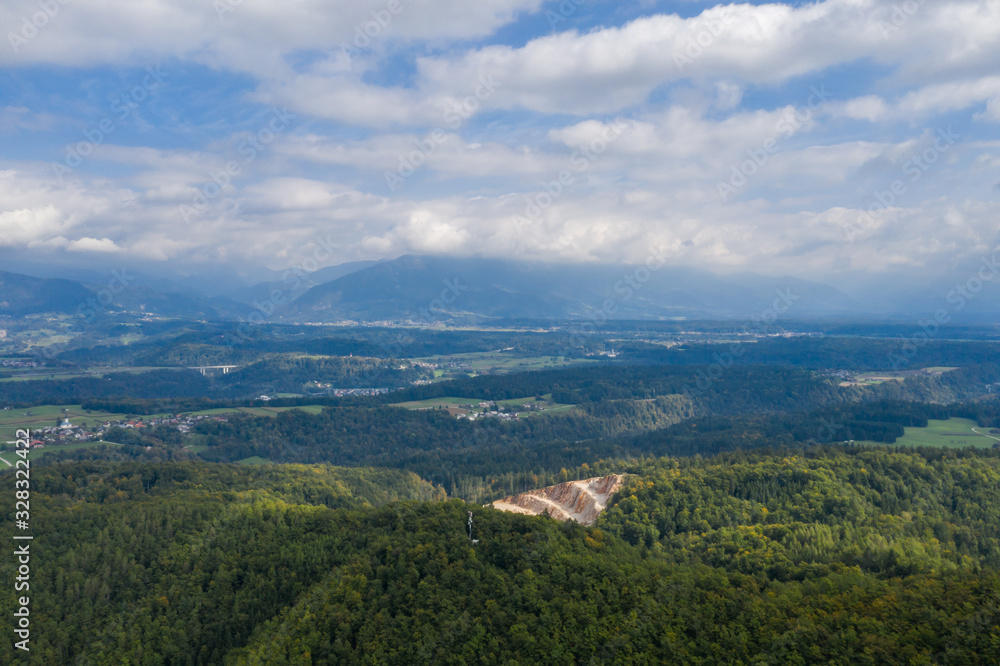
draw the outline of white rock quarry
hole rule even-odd
[[[499,510],[530,515],[540,515],[547,511],[551,517],[561,521],[574,520],[585,525],[592,525],[600,514],[606,507],[609,500],[623,483],[624,475],[611,475],[563,483],[505,498],[493,502],[492,506]]]

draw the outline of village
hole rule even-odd
[[[506,421],[515,421],[520,420],[520,412],[545,411],[541,406],[529,403],[522,404],[517,406],[519,411],[515,411],[514,406],[498,406],[495,401],[483,401],[476,403],[460,405],[459,409],[467,411],[455,415],[459,419],[475,420],[485,418],[495,418]]]
[[[31,448],[42,448],[48,445],[60,445],[79,442],[102,441],[104,437],[112,428],[139,429],[161,426],[174,427],[185,435],[199,422],[209,420],[225,422],[227,418],[223,416],[199,414],[146,418],[139,417],[130,419],[109,420],[92,427],[73,425],[68,417],[59,418],[56,425],[32,429]]]
[[[388,393],[391,389],[382,387],[372,388],[338,388],[327,382],[323,382],[316,380],[306,384],[307,395],[316,397],[323,396],[343,397],[346,396],[373,396],[382,395]],[[257,399],[268,402],[271,398],[267,396],[261,396]]]

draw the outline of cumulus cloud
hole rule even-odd
[[[66,226],[63,217],[55,207],[47,206],[36,210],[26,208],[8,211],[0,212],[0,246],[29,246],[34,243],[46,240]]]
[[[76,252],[88,252],[111,253],[120,252],[122,249],[115,244],[115,242],[108,238],[97,239],[88,237],[84,237],[69,242],[66,246],[68,250]]]
[[[374,39],[420,40],[459,39],[488,35],[516,18],[519,13],[537,11],[541,0],[484,0],[472,4],[456,0],[400,0],[396,13],[388,12],[389,0],[221,0],[209,4],[200,0],[150,0],[139,3],[63,3],[46,17],[36,19],[41,7],[31,0],[11,0],[0,5],[0,25],[6,26],[20,41],[7,36],[11,48],[0,49],[0,64],[48,63],[75,67],[126,62],[136,57],[186,59],[260,74],[273,73],[286,53],[352,45],[359,32],[376,33]]]
[[[651,246],[664,248],[672,262],[789,273],[931,269],[979,252],[995,234],[998,147],[983,138],[1000,119],[1000,0],[918,3],[912,12],[893,0],[825,0],[809,4],[720,4],[688,18],[660,12],[622,23],[606,12],[592,29],[539,32],[541,0],[404,0],[390,13],[387,0],[247,0],[220,5],[196,0],[151,0],[141,3],[67,3],[36,32],[0,52],[0,65],[49,78],[57,65],[80,74],[79,90],[32,89],[0,108],[0,131],[6,140],[27,133],[54,155],[80,134],[65,121],[66,108],[89,99],[88,80],[130,63],[174,61],[176,95],[156,99],[161,126],[134,127],[124,120],[88,157],[85,165],[55,179],[50,161],[25,140],[0,171],[0,247],[57,248],[85,255],[127,254],[157,261],[229,261],[288,266],[321,242],[333,249],[330,262],[418,253],[446,253],[594,261],[642,261]],[[239,90],[229,101],[243,118],[258,119],[268,106],[288,107],[298,119],[249,160],[235,148],[248,137],[205,109],[197,132],[182,119],[206,82],[184,72],[194,63]],[[16,36],[39,6],[28,0],[0,5],[0,21]],[[935,131],[962,122],[961,137],[942,148]],[[847,233],[887,192],[893,195],[858,233]],[[402,174],[399,187],[390,187],[386,174]]]
[[[1000,43],[996,39],[1000,2],[956,2],[921,6],[919,11],[893,23],[893,3],[870,0],[830,0],[796,7],[781,4],[716,6],[689,20],[673,15],[658,15],[637,19],[621,27],[611,27],[584,34],[567,32],[533,40],[522,47],[495,45],[472,51],[457,58],[428,58],[420,61],[421,72],[429,87],[451,89],[459,82],[470,82],[489,72],[510,82],[493,104],[508,107],[517,105],[545,112],[574,113],[607,113],[643,102],[654,89],[666,83],[694,77],[714,77],[760,84],[774,84],[833,66],[869,59],[897,69],[899,78],[926,80],[928,70],[939,76],[980,70],[1000,58]]]

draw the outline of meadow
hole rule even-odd
[[[928,420],[928,427],[906,427],[904,436],[897,439],[892,446],[933,447],[958,448],[974,447],[990,449],[1000,440],[1000,436],[990,433],[990,428],[980,428],[976,422],[969,419],[957,418],[952,418],[947,420]]]

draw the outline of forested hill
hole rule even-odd
[[[656,663],[855,664],[914,663],[984,664],[1000,661],[1000,510],[1000,457],[991,453],[816,449],[806,454],[731,453],[720,457],[602,465],[633,475],[592,529],[541,517],[514,515],[459,501],[432,501],[435,490],[406,473],[295,466],[257,470],[207,465],[60,465],[36,471],[33,520],[39,564],[32,580],[32,662],[50,664],[181,664]],[[1,596],[0,613],[11,616],[11,595]],[[14,659],[9,641],[0,652],[4,664]],[[468,511],[473,513],[473,544],[468,535]]]
[[[94,293],[77,282],[61,279],[44,279],[0,270],[0,316],[12,316],[17,317],[39,312],[58,311],[75,314],[78,307],[86,307],[88,298],[94,299]]]
[[[1000,382],[1000,364],[994,361],[956,369],[937,375],[912,375],[899,382],[893,381],[867,386],[842,387],[836,378],[803,368],[767,365],[732,366],[650,365],[581,366],[524,373],[480,376],[409,388],[381,397],[382,402],[429,399],[451,395],[487,400],[501,400],[550,393],[555,401],[570,404],[593,403],[611,400],[639,400],[681,394],[690,397],[701,414],[735,414],[752,412],[799,411],[849,402],[883,400],[912,400],[945,403],[978,398],[991,392],[990,385]]]
[[[205,422],[197,427],[203,445],[198,455],[207,460],[231,462],[255,456],[278,462],[331,462],[342,465],[383,465],[408,469],[445,488],[449,494],[480,502],[567,480],[558,476],[561,470],[604,458],[649,456],[711,454],[741,448],[746,450],[778,446],[802,448],[813,444],[854,440],[894,443],[907,427],[926,427],[930,419],[969,418],[987,428],[1000,428],[1000,400],[989,400],[965,404],[940,405],[895,401],[849,402],[801,412],[695,416],[684,396],[665,396],[646,401],[614,400],[581,404],[577,408],[511,421],[496,419],[458,420],[441,410],[410,411],[395,407],[351,406],[330,407],[316,415],[294,410],[272,417],[239,417],[225,423]],[[146,434],[148,444],[158,451],[157,442]]]

